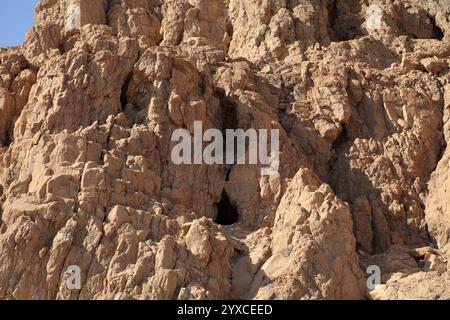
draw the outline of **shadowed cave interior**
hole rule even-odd
[[[217,224],[224,225],[230,225],[234,224],[238,222],[239,215],[237,210],[232,204],[225,190],[224,190],[222,194],[220,202],[217,205],[218,213],[215,221]]]

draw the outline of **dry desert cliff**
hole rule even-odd
[[[450,299],[450,149],[445,148],[450,141],[450,0],[41,0],[37,7],[35,24],[22,47],[0,49],[0,185],[2,209],[0,213],[0,299]],[[172,133],[180,127],[193,132],[196,120],[206,129],[279,129],[279,172],[263,176],[258,165],[176,165],[171,161]],[[67,286],[69,266],[77,266],[81,273],[81,287],[74,289]],[[381,285],[368,289],[369,266],[379,268]]]

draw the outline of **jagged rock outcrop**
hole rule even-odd
[[[254,278],[250,287],[250,297],[260,299],[360,299],[364,298],[365,288],[364,277],[359,266],[357,256],[354,250],[355,240],[352,231],[351,215],[348,206],[336,197],[329,186],[323,183],[309,170],[300,169],[290,184],[279,205],[273,229],[271,247],[272,255],[264,264]]]
[[[440,275],[434,272],[419,272],[406,277],[402,274],[394,274],[390,280],[385,284],[374,290],[371,294],[374,299],[383,300],[448,300],[450,297],[449,288],[449,280],[448,273]]]
[[[448,298],[450,151],[450,39],[450,1],[271,0],[261,1],[211,0],[41,0],[36,9],[36,21],[22,47],[0,49],[0,176],[2,209],[0,215],[0,299],[368,299]],[[279,130],[279,157],[277,173],[263,176],[262,165],[176,164],[171,160],[172,134],[179,128],[195,135],[195,121],[201,122],[203,131],[215,128],[225,134],[227,129]],[[366,285],[368,266],[380,267],[380,285],[373,290]],[[68,288],[69,266],[79,267],[81,288]]]

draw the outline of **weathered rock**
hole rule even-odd
[[[352,231],[352,222],[349,208],[333,194],[330,186],[322,183],[311,171],[301,169],[293,179],[279,205],[273,231],[273,238],[271,246],[272,255],[262,266],[260,270],[254,277],[248,297],[259,299],[363,299],[365,290],[364,278],[359,266],[358,258],[354,250],[355,240]]]
[[[0,201],[0,299],[365,299],[448,299],[450,152],[450,47],[449,0],[420,1],[300,0],[241,1],[233,0],[41,0],[36,9],[36,22],[22,47],[0,49]],[[262,165],[176,164],[171,160],[172,134],[181,127],[194,135],[194,121],[202,121],[202,129],[279,130],[280,154],[278,171],[269,176],[262,175]],[[371,265],[381,269],[381,285],[369,293],[364,276]],[[81,289],[67,286],[70,266],[81,271]]]
[[[440,275],[434,272],[421,272],[406,276],[399,274],[395,274],[386,284],[378,286],[375,290],[370,293],[371,297],[376,300],[448,300],[450,296],[449,288],[450,280],[448,273]]]

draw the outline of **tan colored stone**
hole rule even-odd
[[[450,4],[448,0],[362,1],[305,0],[301,1],[179,0],[41,0],[36,9],[36,21],[22,46],[0,50],[0,299],[448,299],[449,221],[450,124],[449,23]],[[278,129],[280,138],[279,172],[271,176],[261,176],[261,165],[176,165],[171,162],[172,132],[183,127],[193,134],[195,121],[201,121],[204,129]],[[81,269],[82,290],[68,290],[66,268],[76,265]],[[364,276],[369,266],[381,267],[381,285],[369,293]],[[219,216],[235,221],[231,226],[218,226]]]

